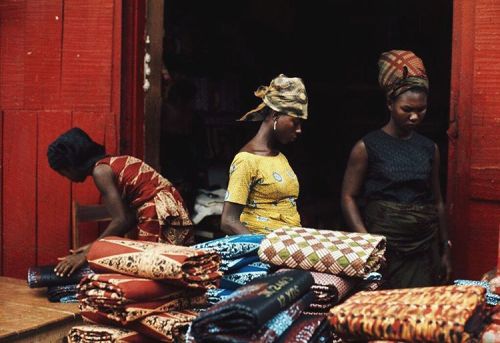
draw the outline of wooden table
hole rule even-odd
[[[7,277],[0,277],[0,342],[61,342],[72,326],[83,323],[79,314],[78,304],[50,303],[46,297],[46,288],[34,289],[29,288],[26,281]]]

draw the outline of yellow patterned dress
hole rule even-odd
[[[299,193],[299,183],[297,177],[290,166],[285,156],[281,152],[276,156],[262,156],[240,151],[234,158],[229,171],[229,183],[225,201],[245,206],[239,220],[251,233],[266,234],[276,229],[287,226],[300,226],[300,216],[298,212],[296,203]]]

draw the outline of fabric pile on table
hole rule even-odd
[[[313,293],[309,290],[314,281],[309,271],[291,270],[269,275],[255,280],[235,291],[232,295],[209,308],[203,312],[193,321],[189,335],[188,341],[195,342],[275,342],[292,326],[314,299]]]
[[[268,275],[270,270],[270,265],[266,263],[260,262],[257,252],[265,235],[246,234],[239,235],[229,236],[194,245],[193,248],[203,250],[208,250],[217,252],[222,258],[220,269],[224,274],[220,282],[219,289],[209,291],[210,295],[208,299],[210,303],[214,304],[240,287],[245,285],[255,279]]]
[[[222,274],[219,270],[220,257],[216,252],[199,250],[193,248],[150,242],[136,241],[118,237],[107,237],[94,243],[86,256],[90,266],[97,274],[89,275],[80,282],[78,296],[82,317],[89,322],[127,331],[127,340],[133,342],[143,336],[156,341],[173,342],[182,338],[191,322],[197,315],[200,308],[206,307],[206,289],[215,288]],[[109,335],[109,330],[93,327],[91,334],[81,329],[72,331],[73,335],[92,337]]]

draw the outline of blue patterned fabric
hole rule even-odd
[[[254,262],[239,269],[229,274],[225,274],[222,278],[220,282],[220,287],[224,289],[235,290],[240,287],[246,284],[255,279],[268,275],[270,267],[270,265],[262,262]]]
[[[206,294],[207,300],[209,304],[214,304],[218,302],[226,299],[233,294],[234,291],[225,289],[218,288],[216,289],[207,289]]]
[[[500,304],[500,296],[492,292],[491,291],[490,284],[486,281],[467,280],[459,279],[454,281],[454,284],[458,286],[480,286],[486,289],[487,292],[485,297],[486,299],[486,303],[489,305],[495,306]]]
[[[78,302],[76,298],[78,291],[78,284],[72,284],[74,285],[56,286],[51,286],[47,288],[47,297],[49,301],[54,302],[69,303]]]
[[[237,235],[229,236],[194,245],[193,248],[204,250],[214,250],[221,256],[222,260],[219,269],[224,272],[228,272],[233,271],[254,262],[259,261],[257,254],[261,242],[265,236],[256,234],[245,234],[243,235]]]

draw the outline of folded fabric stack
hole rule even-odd
[[[329,321],[335,332],[343,338],[358,340],[389,340],[417,342],[463,342],[478,338],[483,326],[485,304],[484,297],[486,292],[484,288],[476,286],[443,286],[406,289],[399,289],[383,291],[361,292],[354,295],[341,304],[330,310]]]
[[[264,239],[264,235],[244,234],[246,235],[238,235],[230,236],[194,245],[193,248],[204,250],[216,251],[222,258],[220,269],[224,272],[219,288],[216,292],[212,291],[208,301],[213,304],[221,299],[214,294],[226,295],[255,279],[268,275],[270,268],[269,264],[260,262],[257,254],[261,241]]]
[[[191,341],[200,342],[276,342],[311,303],[314,296],[309,290],[314,281],[310,273],[298,270],[290,270],[257,279],[240,288],[227,298],[214,305],[203,312],[193,321],[190,334]]]
[[[195,199],[194,210],[192,220],[194,224],[198,224],[206,217],[212,215],[218,215],[222,214],[222,213],[226,191],[227,190],[222,188],[211,191],[204,189],[199,189],[198,194]]]
[[[152,314],[170,311],[175,311],[199,307],[206,305],[205,292],[197,288],[193,289],[165,284],[159,281],[134,277],[118,274],[94,274],[83,279],[80,285],[79,298],[83,317],[93,322],[117,324],[126,325]]]
[[[325,316],[331,308],[342,300],[358,285],[363,281],[358,278],[353,278],[341,277],[330,274],[315,272],[311,272],[315,283],[311,286],[311,290],[315,296],[309,307],[304,312],[305,314],[314,316],[321,315]],[[292,269],[281,269],[277,271],[279,273]],[[312,316],[307,316],[308,318]]]
[[[139,241],[118,237],[107,237],[93,243],[87,257],[90,266],[95,272],[106,273],[115,273],[163,281],[182,286],[205,289],[213,286],[220,278],[222,274],[219,270],[220,257],[215,251],[208,251],[187,247],[158,243]]]
[[[307,343],[311,342],[326,343],[339,343],[344,342],[333,333],[328,321],[324,315],[310,315],[304,314],[295,321],[292,326],[288,328],[278,340],[277,343]]]
[[[204,251],[191,248],[158,243],[135,241],[119,237],[107,237],[94,243],[87,255],[89,263],[93,270],[102,273],[87,276],[80,283],[78,297],[83,318],[93,323],[107,325],[133,331],[131,337],[140,334],[158,341],[172,342],[182,338],[191,322],[197,315],[195,308],[206,306],[206,289],[213,287],[218,283],[222,274],[219,270],[220,256],[212,251]],[[96,329],[100,332],[107,330]]]
[[[107,342],[117,342],[140,343],[145,343],[154,342],[154,340],[148,338],[132,330],[107,326],[89,325],[79,325],[73,327],[70,331],[67,337],[69,343],[84,343]]]
[[[53,302],[74,303],[78,302],[76,298],[77,292],[77,287],[79,283],[84,277],[93,273],[93,271],[86,265],[80,268],[70,275],[61,277],[57,275],[54,270],[56,265],[47,265],[43,266],[30,267],[28,270],[27,281],[30,288],[38,288],[47,287],[47,297],[49,301]]]
[[[258,254],[262,261],[280,267],[308,270],[341,276],[356,277],[364,277],[368,274],[378,270],[385,261],[384,256],[386,241],[384,236],[360,233],[322,230],[296,227],[278,229],[267,235],[261,244]]]

